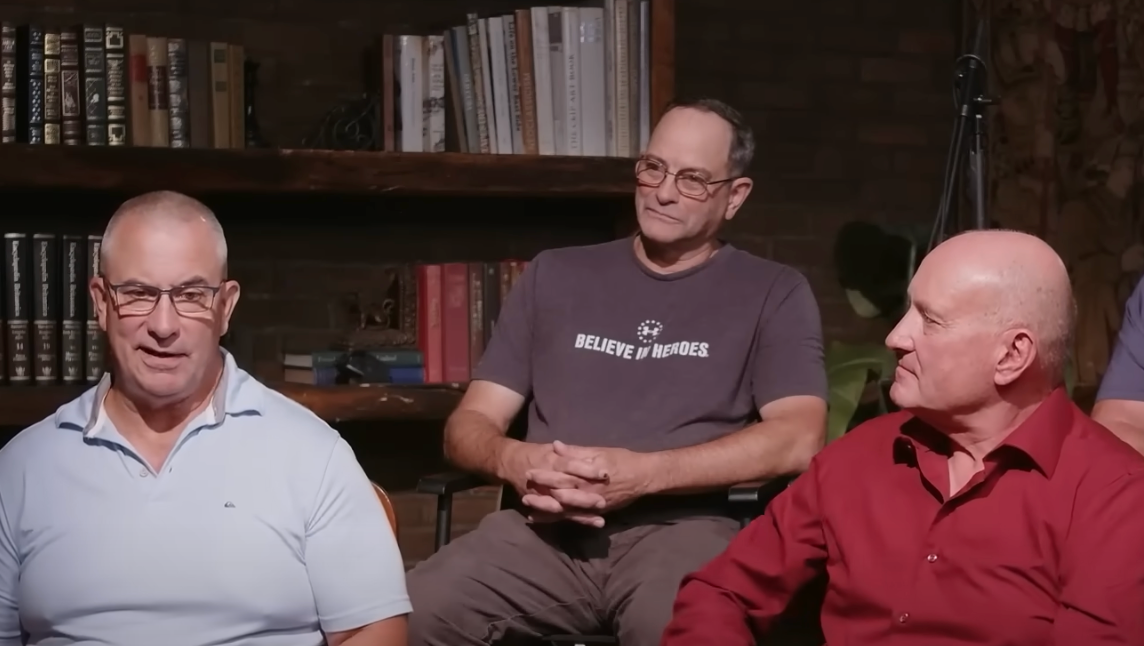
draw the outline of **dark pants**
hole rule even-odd
[[[722,552],[738,530],[738,522],[723,516],[632,517],[610,523],[603,529],[564,525],[532,525],[516,510],[503,510],[487,516],[475,530],[461,537],[409,572],[407,582],[414,610],[410,618],[410,646],[457,646],[494,644],[507,637],[538,637],[555,634],[615,634],[622,646],[658,646],[682,578]]]

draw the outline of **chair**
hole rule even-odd
[[[395,509],[386,491],[379,485],[371,481],[372,485],[381,505],[385,512],[390,525],[396,536],[398,529],[398,521]]]
[[[445,472],[423,477],[418,481],[416,492],[435,495],[437,499],[434,552],[447,545],[451,539],[452,505],[454,495],[489,483],[477,475],[462,472]],[[744,483],[729,487],[727,498],[728,505],[741,527],[745,527],[755,518],[763,513],[767,504],[787,487],[792,478],[781,478],[772,480]],[[542,640],[553,646],[618,645],[616,637],[605,635],[550,635]]]

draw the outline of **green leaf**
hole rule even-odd
[[[833,441],[844,434],[849,428],[871,374],[879,381],[890,377],[898,362],[893,352],[881,344],[852,345],[835,342],[827,350],[825,359],[829,388],[827,442]]]

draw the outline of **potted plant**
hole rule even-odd
[[[834,262],[837,277],[853,310],[859,317],[884,319],[890,327],[900,318],[908,304],[907,291],[909,283],[921,260],[920,246],[921,232],[908,229],[889,231],[871,222],[851,221],[841,228],[834,244]],[[881,343],[850,344],[834,341],[826,349],[825,361],[829,387],[827,441],[833,441],[862,421],[893,410],[886,393],[897,363],[896,355]],[[873,405],[866,405],[867,393],[872,386],[875,393]]]

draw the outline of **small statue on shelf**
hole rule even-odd
[[[315,131],[303,141],[303,148],[322,150],[342,150],[359,151],[380,149],[379,107],[380,102],[376,94],[364,94],[356,98],[340,103],[326,113]]]
[[[353,325],[354,329],[345,335],[342,345],[345,350],[367,350],[414,346],[416,342],[416,334],[404,327],[403,323],[408,317],[403,315],[403,302],[401,286],[397,271],[386,271],[384,282],[372,290],[351,294],[346,305],[347,323]]]
[[[358,314],[359,324],[357,329],[361,330],[373,328],[378,329],[392,329],[397,302],[391,296],[379,299],[369,299],[359,293],[358,298]]]

